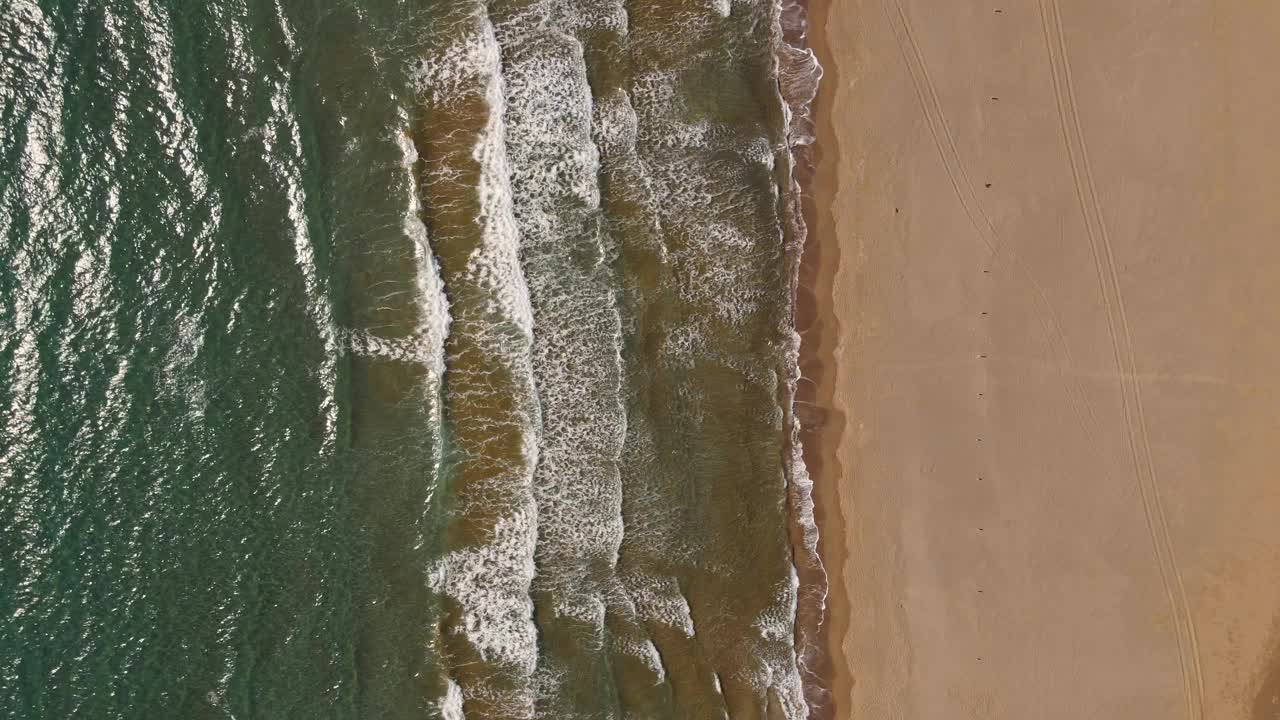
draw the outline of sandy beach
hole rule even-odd
[[[811,219],[823,270],[816,275],[821,330],[807,352],[824,367],[813,397],[827,410],[817,491],[822,548],[831,575],[830,634],[834,718],[925,720],[1054,718],[1263,720],[1280,717],[1280,482],[1280,201],[1280,81],[1280,7],[1252,0],[1112,1],[822,0],[810,6],[811,40],[826,71],[819,99],[819,161]]]

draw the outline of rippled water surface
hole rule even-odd
[[[790,413],[796,344],[791,307],[798,245],[790,148],[798,137],[779,88],[782,11],[772,0],[210,0],[10,0],[0,6],[0,718],[804,718],[806,711],[795,620],[808,497]]]

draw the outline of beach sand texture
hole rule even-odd
[[[832,307],[818,352],[830,366],[820,393],[832,410],[818,494],[832,589],[833,710],[837,718],[939,720],[970,718],[1265,720],[1280,718],[1280,262],[1280,5],[1254,0],[1012,0],[1008,1],[826,0],[811,7],[812,39],[827,73],[817,107],[822,116],[815,222],[828,272],[819,274]]]

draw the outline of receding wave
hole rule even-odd
[[[819,716],[830,704],[823,663],[827,662],[824,633],[828,579],[818,549],[818,530],[814,510],[813,483],[805,463],[805,451],[801,439],[804,429],[812,432],[821,428],[806,428],[796,411],[799,401],[801,335],[793,332],[793,342],[787,353],[788,377],[785,406],[789,408],[788,423],[790,429],[788,455],[789,496],[798,590],[795,632],[797,659],[811,716]],[[798,318],[801,292],[808,292],[813,280],[803,271],[802,257],[809,241],[803,204],[804,193],[813,178],[815,129],[812,107],[823,72],[806,40],[808,29],[805,0],[779,0],[775,26],[778,90],[785,108],[786,132],[790,153],[785,182],[790,191],[785,193],[784,230],[790,248],[791,302],[794,328],[800,321],[810,326],[813,318]]]

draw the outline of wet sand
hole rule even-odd
[[[816,273],[820,331],[808,349],[823,426],[816,498],[831,586],[829,630],[835,718],[965,718],[1267,719],[1280,717],[1280,327],[1280,120],[1280,7],[1250,0],[1019,2],[892,0],[823,0],[810,6],[811,38],[826,72],[819,100],[819,161],[811,220],[823,269]]]

